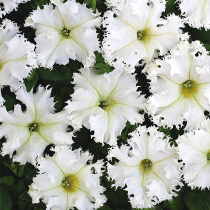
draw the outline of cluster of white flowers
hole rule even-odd
[[[1,156],[9,155],[12,160],[24,165],[28,162],[34,165],[40,171],[29,188],[29,193],[34,203],[38,203],[42,198],[48,209],[57,210],[77,209],[82,210],[90,210],[100,208],[106,201],[105,188],[100,185],[100,177],[105,169],[110,179],[114,180],[113,186],[124,188],[128,193],[129,199],[133,208],[150,208],[165,200],[171,200],[181,186],[183,181],[193,188],[198,187],[202,189],[210,188],[210,181],[208,177],[210,170],[210,120],[205,116],[205,111],[210,112],[210,55],[199,41],[189,42],[189,37],[181,31],[185,23],[198,28],[210,29],[210,1],[204,0],[179,0],[179,7],[184,18],[171,14],[163,19],[162,14],[165,10],[166,4],[165,0],[106,0],[108,9],[102,18],[97,11],[95,13],[84,4],[80,4],[73,0],[68,0],[64,3],[60,0],[51,0],[51,4],[44,5],[43,9],[38,8],[32,12],[25,22],[25,26],[30,26],[36,30],[35,45],[27,41],[20,33],[17,25],[8,19],[4,19],[0,27],[0,88],[10,86],[20,104],[15,105],[13,111],[8,111],[4,104],[4,95],[0,97],[0,137],[5,137],[1,151]],[[70,59],[77,60],[83,64],[83,68],[73,75],[74,92],[69,99],[65,108],[59,112],[54,111],[55,102],[51,95],[52,89],[39,86],[27,93],[24,83],[24,79],[39,66],[52,69],[54,64],[67,65]],[[92,139],[97,143],[107,144],[111,146],[107,159],[106,167],[103,161],[92,162],[93,155],[81,149],[73,150],[71,146],[74,142],[72,138],[83,126],[93,131]],[[157,126],[164,126],[168,128],[184,126],[185,133],[177,139],[178,147],[171,146],[168,139],[158,130]],[[146,99],[137,83],[135,71],[140,64],[146,76],[150,81],[150,88],[151,96]],[[100,74],[94,68],[95,56],[94,51],[101,52],[106,62],[115,68],[112,72]],[[117,138],[125,127],[127,121],[138,126],[125,145],[118,146]],[[26,0],[0,0],[3,5],[0,15],[1,16],[15,9],[19,3],[26,2]],[[140,125],[144,120],[144,112],[150,114],[155,126],[147,128]],[[98,38],[97,27],[104,26],[105,32],[101,47]],[[53,156],[43,155],[46,147],[52,144]],[[68,125],[73,127],[73,132],[69,131]]]

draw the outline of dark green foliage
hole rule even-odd
[[[9,187],[13,185],[15,181],[15,178],[12,176],[5,176],[1,178],[0,179],[0,185],[2,186]]]
[[[94,12],[96,9],[96,0],[84,0],[84,4],[85,2],[86,4],[90,9],[91,7]]]
[[[210,191],[208,190],[204,190],[206,191],[200,191],[198,195],[197,204],[197,209],[200,210],[205,210],[203,209],[208,210],[210,210]]]
[[[100,53],[96,52],[95,51],[96,61],[96,62],[94,66],[95,69],[99,70],[98,73],[99,74],[108,73],[114,70],[114,68],[105,62],[104,59]]]
[[[25,82],[25,84],[27,92],[30,92],[31,90],[35,85],[38,81],[38,76],[36,72],[37,71],[32,71],[28,77],[26,78],[24,82]]]
[[[10,195],[7,189],[6,188],[1,186],[0,195],[0,209],[8,210],[12,210],[12,200]]]

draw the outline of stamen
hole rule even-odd
[[[145,35],[143,29],[142,31],[138,31],[137,34],[137,38],[138,40],[142,40],[144,36]]]
[[[189,80],[185,81],[183,84],[184,88],[189,89],[193,88],[193,81]]]
[[[71,193],[76,191],[77,189],[76,185],[77,186],[79,182],[76,176],[74,175],[69,175],[65,177],[62,181],[61,186],[67,191]]]
[[[207,160],[210,160],[210,153],[208,153],[207,156]]]
[[[104,101],[102,101],[99,103],[99,107],[103,109],[105,109],[108,105],[108,103]]]
[[[62,32],[63,34],[63,35],[67,37],[68,35],[69,37],[70,31],[71,30],[69,30],[65,28],[65,30],[64,28]]]
[[[29,125],[29,130],[30,132],[37,131],[38,127],[37,123],[33,123]]]
[[[183,83],[182,84],[181,88],[182,87],[181,91],[183,92],[183,96],[186,98],[189,98],[193,95],[191,94],[196,94],[198,89],[198,86],[197,86],[195,81],[189,80],[187,80]]]
[[[148,159],[143,159],[140,163],[140,171],[146,171],[144,170],[148,171],[148,168],[149,170],[152,166],[152,162]]]

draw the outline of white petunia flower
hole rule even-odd
[[[180,29],[183,25],[182,20],[178,16],[172,15],[169,16],[165,19],[160,18],[161,14],[165,9],[165,1],[160,2],[160,0],[145,1],[135,0],[127,2],[121,0],[112,11],[106,11],[103,24],[106,29],[105,37],[103,43],[104,58],[110,64],[116,66],[127,66],[134,67],[139,65],[139,61],[143,59],[146,62],[150,62],[152,59],[156,51],[158,50],[160,55],[164,55],[179,42],[178,36],[181,31]]]
[[[165,57],[163,60],[159,59],[151,65],[148,76],[151,80],[151,90],[153,94],[149,100],[148,104],[148,108],[156,122],[171,127],[180,125],[185,120],[187,121],[187,125],[185,129],[188,131],[200,127],[200,123],[205,119],[204,110],[210,111],[210,57],[204,47],[200,43],[198,40],[190,44],[187,42],[183,42],[178,45],[171,51],[170,55]]]
[[[30,0],[0,0],[0,18],[7,13],[9,13],[14,10],[16,10],[18,6],[20,3],[24,3]]]
[[[0,89],[4,85],[8,85],[15,89],[19,88],[23,79],[27,77],[32,69],[36,67],[36,56],[34,50],[35,46],[27,41],[23,36],[19,34],[18,27],[14,23],[7,19],[5,19],[0,26]]]
[[[120,161],[114,165],[108,164],[108,174],[111,179],[115,180],[115,184],[113,186],[122,188],[126,186],[125,190],[128,192],[129,199],[133,208],[150,208],[156,204],[164,200],[169,200],[176,195],[176,186],[181,184],[181,178],[179,170],[178,157],[175,148],[170,146],[167,140],[163,139],[164,135],[156,130],[158,129],[154,127],[147,128],[145,127],[138,127],[137,130],[132,133],[132,138],[128,141],[128,145],[123,145],[120,147],[115,147],[111,149],[107,159],[115,158]]]
[[[47,204],[47,210],[61,210],[74,209],[75,206],[79,210],[91,210],[96,209],[103,205],[106,201],[106,197],[102,194],[104,189],[100,184],[100,177],[102,174],[101,167],[102,169],[103,162],[100,160],[95,163],[86,164],[87,162],[92,161],[93,157],[88,151],[83,152],[79,149],[73,151],[66,146],[57,146],[52,150],[56,153],[51,157],[41,158],[38,163],[38,167],[40,174],[33,178],[33,182],[29,188],[29,193],[32,198],[33,203],[38,203],[40,198]]]
[[[179,155],[185,165],[184,164],[183,171],[183,177],[186,183],[192,188],[193,188],[197,187],[202,189],[206,188],[210,189],[210,181],[209,177],[210,169],[210,132],[208,128],[206,132],[206,130],[198,130],[184,134],[177,140],[178,144]],[[208,124],[208,127],[210,127],[210,121],[209,119],[206,123]]]
[[[26,105],[26,111],[22,111],[21,107],[19,104],[15,106],[13,112],[7,112],[5,107],[0,107],[0,122],[3,122],[0,126],[0,137],[1,139],[4,135],[7,141],[3,144],[2,153],[0,154],[4,155],[9,154],[11,158],[13,155],[13,160],[21,163],[22,164],[29,162],[35,165],[36,157],[41,156],[47,146],[51,144],[72,144],[72,133],[66,132],[68,125],[66,122],[66,112],[62,111],[54,114],[54,106],[55,104],[52,97],[50,97],[51,91],[42,87],[38,87],[37,91],[34,95],[32,90],[28,94],[23,88],[19,89],[16,93],[16,98]],[[15,155],[12,153],[16,152]]]
[[[76,73],[74,76],[75,91],[71,99],[66,107],[67,112],[70,114],[67,118],[70,120],[70,124],[76,129],[82,128],[82,125],[94,131],[95,142],[105,142],[111,145],[116,145],[117,141],[117,137],[125,126],[127,119],[132,124],[141,123],[143,118],[139,111],[144,108],[144,97],[137,92],[136,82],[135,77],[130,74],[120,70],[115,70],[108,74],[98,75],[96,69],[81,69],[81,74]]]
[[[193,27],[198,28],[204,27],[207,31],[208,30],[210,29],[210,1],[208,0],[177,0],[180,2],[179,7],[183,15],[186,17],[185,20],[189,25]]]
[[[98,17],[99,13],[95,14],[83,4],[76,3],[75,0],[70,0],[65,3],[61,3],[54,7],[53,5],[45,5],[43,9],[38,8],[37,10],[33,11],[31,15],[27,18],[26,22],[26,26],[31,26],[36,29],[36,33],[37,37],[35,39],[37,46],[36,52],[37,52],[39,61],[42,66],[50,68],[56,63],[65,65],[69,62],[69,58],[82,62],[85,67],[89,67],[94,63],[95,59],[94,51],[99,51],[99,43],[95,27],[100,25],[100,17]]]

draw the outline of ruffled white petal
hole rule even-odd
[[[2,23],[0,27],[0,85],[8,85],[15,89],[19,88],[22,84],[19,82],[23,83],[23,79],[27,77],[32,69],[37,66],[36,56],[34,50],[34,45],[30,43],[21,35],[19,33],[18,27],[14,23],[7,19],[5,19]]]
[[[108,159],[112,159],[114,157],[120,161],[114,165],[108,164],[108,171],[109,175],[115,182],[114,186],[119,187],[117,186],[124,187],[126,184],[126,191],[128,191],[129,198],[133,208],[150,208],[154,205],[164,200],[168,199],[172,199],[172,196],[176,195],[175,191],[175,186],[180,184],[180,173],[178,169],[179,167],[177,160],[177,155],[175,149],[170,147],[166,139],[163,141],[163,134],[158,132],[156,128],[152,127],[148,129],[145,127],[139,127],[136,131],[132,133],[132,137],[129,141],[129,146],[122,145],[120,148],[116,147],[112,148],[108,156]],[[148,159],[152,162],[152,166],[145,171],[141,169],[141,161],[147,159]]]
[[[30,15],[26,20],[26,26],[30,26],[36,29],[36,36],[35,40],[37,44],[37,48],[36,51],[38,55],[38,59],[41,65],[45,67],[51,68],[56,63],[66,65],[69,61],[70,58],[82,62],[85,67],[90,67],[94,63],[95,59],[94,51],[99,51],[99,44],[95,27],[99,26],[100,22],[100,17],[97,16],[100,14],[93,14],[92,11],[85,6],[75,2],[75,0],[70,0],[64,3],[58,3],[54,9],[53,5],[45,5],[43,10],[39,9],[39,8]],[[63,32],[64,28],[65,29],[69,30],[69,37],[64,37]]]
[[[179,137],[178,141],[178,145],[179,155],[185,164],[182,173],[183,173],[185,182],[192,188],[198,187],[202,189],[206,188],[210,188],[209,172],[210,172],[210,161],[208,156],[210,152],[209,147],[210,149],[210,133],[205,131],[206,130],[196,130],[196,131],[184,134],[183,136]]]
[[[16,93],[16,98],[26,105],[26,111],[22,111],[21,105],[16,105],[13,112],[7,112],[5,107],[0,107],[0,111],[1,115],[0,120],[2,123],[0,126],[0,135],[1,137],[5,136],[6,140],[3,144],[2,151],[2,155],[8,154],[12,157],[13,155],[13,160],[21,163],[22,164],[29,162],[35,165],[36,163],[36,158],[41,156],[43,152],[47,145],[54,143],[55,144],[72,144],[72,133],[68,132],[67,131],[68,124],[66,118],[67,113],[65,111],[54,113],[54,105],[53,98],[50,97],[52,91],[39,86],[35,94],[32,89],[28,94],[24,88],[19,89]],[[30,131],[30,127],[33,123],[37,125],[37,130]],[[16,151],[15,155],[12,154]]]
[[[144,108],[144,97],[139,95],[137,91],[136,82],[135,77],[120,70],[115,70],[108,74],[98,75],[95,69],[81,69],[81,74],[74,74],[75,91],[72,95],[72,99],[68,103],[66,109],[69,114],[68,119],[70,120],[70,124],[76,129],[80,129],[83,125],[94,131],[93,137],[94,137],[96,142],[105,142],[111,145],[116,145],[117,137],[121,132],[124,127],[127,120],[133,124],[142,122],[142,116],[137,112]],[[102,108],[100,104],[101,103],[107,103],[107,107]]]
[[[133,1],[118,1],[111,6],[113,7],[112,11],[106,11],[104,18],[103,25],[106,29],[105,37],[103,43],[104,58],[109,64],[122,67],[126,66],[133,67],[138,66],[140,61],[142,60],[145,62],[150,62],[154,56],[156,51],[159,50],[161,56],[164,54],[178,43],[178,36],[181,32],[180,28],[183,26],[182,20],[178,17],[174,15],[169,16],[165,19],[160,18],[161,14],[165,9],[165,1],[154,0],[150,2],[149,6],[146,1],[139,1],[135,0]],[[143,31],[144,36],[141,41],[137,37],[137,32]]]
[[[210,8],[210,2],[207,0],[179,0],[179,7],[182,13],[185,17],[185,21],[191,26],[196,28],[200,28],[203,27],[207,30],[209,30],[210,28],[210,12],[209,14]]]
[[[200,127],[200,123],[205,119],[204,110],[210,111],[210,96],[209,92],[210,84],[210,64],[209,66],[210,57],[203,46],[197,41],[190,44],[186,41],[184,41],[171,50],[171,53],[162,60],[157,60],[153,63],[152,63],[148,69],[148,78],[151,79],[151,91],[153,94],[148,101],[148,110],[150,111],[157,123],[171,127],[180,125],[185,119],[187,122],[186,130],[191,130]],[[189,80],[194,82],[196,89],[192,92],[188,96],[184,95],[183,83]]]
[[[96,209],[103,205],[106,201],[106,198],[103,194],[104,188],[100,184],[100,177],[102,174],[101,168],[102,169],[103,162],[100,160],[93,164],[91,163],[87,165],[88,161],[92,160],[93,156],[88,152],[83,153],[80,149],[73,151],[67,146],[56,146],[54,149],[55,153],[52,157],[40,158],[38,168],[40,173],[34,178],[29,190],[29,193],[32,198],[34,203],[38,203],[41,198],[45,204],[46,203],[48,209],[58,209],[60,210],[71,209],[75,207],[81,210],[89,210]],[[72,175],[77,178],[78,181],[73,192],[68,192],[62,185],[62,180],[69,175]]]

